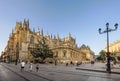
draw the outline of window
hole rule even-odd
[[[56,57],[58,57],[58,51],[56,51]]]
[[[72,59],[72,52],[71,50],[70,56]]]
[[[63,51],[63,57],[66,57],[66,51]]]
[[[34,37],[32,35],[30,39],[30,44],[34,44]]]

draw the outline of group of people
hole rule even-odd
[[[24,70],[25,66],[25,62],[23,60],[21,63],[21,72]],[[33,63],[31,61],[29,64],[29,71],[32,72],[33,68]],[[39,69],[39,65],[37,64],[36,64],[36,71],[37,73]]]
[[[67,62],[66,65],[67,67],[69,64],[73,65],[75,65],[75,63],[71,61],[70,63]],[[77,66],[81,65],[83,63],[81,62],[77,62],[76,65]]]

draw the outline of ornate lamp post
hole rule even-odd
[[[101,30],[101,28],[99,28],[99,34],[107,33],[107,54],[106,52],[107,56],[107,67],[106,71],[109,73],[111,73],[110,61],[110,57],[109,46],[109,32],[117,30],[118,26],[117,22],[114,26],[116,27],[114,29],[110,29],[109,27],[109,23],[106,23],[106,31],[105,29],[102,33]]]

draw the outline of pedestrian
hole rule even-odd
[[[39,66],[40,65],[36,64],[36,72],[38,72],[39,68]]]
[[[73,65],[75,64],[71,61],[70,64]]]
[[[57,60],[55,60],[55,67],[57,64]]]
[[[114,64],[115,65],[116,65],[117,61],[115,59]]]
[[[33,65],[32,62],[30,62],[29,67],[30,72],[32,72]]]
[[[21,73],[23,71],[25,66],[25,62],[23,60],[21,63]]]
[[[94,64],[94,61],[91,61],[91,66],[95,65]]]
[[[68,63],[66,63],[66,66],[68,66]]]

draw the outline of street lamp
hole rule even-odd
[[[117,30],[118,26],[117,22],[114,26],[115,28],[114,29],[110,29],[109,27],[109,23],[106,23],[106,31],[105,29],[102,33],[101,30],[101,28],[99,28],[98,32],[99,30],[99,34],[107,33],[107,54],[106,52],[107,56],[107,67],[106,71],[110,73],[111,73],[110,61],[110,57],[109,46],[109,32]]]

